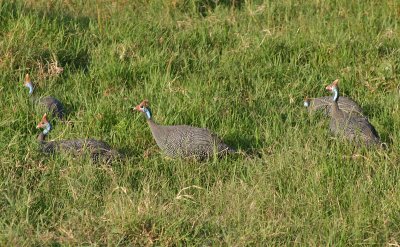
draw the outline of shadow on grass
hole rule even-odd
[[[206,17],[209,13],[214,11],[218,6],[229,7],[232,9],[241,9],[244,3],[244,0],[205,0],[187,1],[188,0],[184,1],[180,9],[184,12],[191,12],[191,11],[199,13],[202,17]]]
[[[256,143],[256,139],[252,136],[246,135],[248,136],[244,136],[239,133],[235,133],[235,134],[228,136],[227,135],[224,139],[225,143],[236,150],[240,150],[249,156],[261,157],[261,151],[255,147],[257,142]]]
[[[49,50],[45,50],[41,53],[40,53],[36,59],[39,61],[52,61],[54,54],[62,66],[67,66],[73,69],[80,70],[87,72],[89,68],[90,62],[90,57],[88,49],[83,47],[69,47],[67,46],[62,49],[58,49],[55,53]],[[43,19],[48,19],[52,23],[56,23],[56,25],[60,27],[64,27],[64,36],[73,38],[79,36],[79,34],[85,32],[89,28],[90,18],[84,16],[74,17],[68,14],[63,13],[57,10],[46,12],[38,10],[32,10],[30,9],[26,11],[32,12],[36,14]],[[92,41],[89,42],[93,45]]]
[[[245,2],[242,0],[200,0],[198,1],[197,2],[197,8],[199,12],[203,17],[207,16],[208,13],[212,11],[218,6],[222,6],[229,7],[233,9],[239,9],[243,6],[241,5]]]
[[[55,55],[62,67],[69,66],[76,69],[87,71],[90,63],[90,56],[87,48],[86,48],[74,41],[74,39],[82,38],[81,35],[88,30],[91,19],[86,16],[74,16],[56,8],[52,8],[48,10],[44,8],[38,8],[32,7],[27,4],[14,1],[0,1],[0,21],[4,23],[10,22],[14,23],[23,16],[29,18],[30,16],[37,20],[35,24],[39,26],[35,28],[41,29],[42,23],[50,22],[52,30],[47,30],[47,32],[61,32],[64,37],[62,43],[58,43],[59,47],[51,48],[45,48],[30,59],[30,64],[21,65],[23,64],[14,63],[17,68],[24,67],[35,67],[37,62],[45,65],[54,59]],[[91,45],[96,44],[98,40],[97,39],[86,42]],[[69,41],[70,46],[65,45],[65,39]],[[22,47],[21,53],[27,48]],[[17,61],[20,59],[16,57]]]
[[[59,50],[53,53],[49,50],[42,51],[39,55],[34,58],[35,61],[39,61],[44,64],[54,59],[53,56],[55,56],[62,67],[68,66],[71,69],[80,70],[84,72],[88,72],[90,63],[90,57],[88,49],[82,49],[75,51],[67,48],[65,49]],[[71,36],[73,32],[70,32]],[[62,72],[61,76],[64,74]],[[66,34],[67,36],[70,34]]]

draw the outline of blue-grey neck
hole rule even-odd
[[[337,87],[333,87],[333,93],[334,97],[333,95],[333,101],[336,102],[337,102],[337,101],[339,97],[339,91]]]
[[[46,123],[45,127],[42,133],[45,135],[46,135],[50,132],[51,128],[51,124],[50,123]]]
[[[151,112],[149,108],[144,107],[143,110],[143,111],[145,114],[147,119],[151,119],[152,115],[151,117]]]
[[[24,85],[29,88],[29,94],[31,95],[32,94],[34,90],[33,86],[31,82],[28,83]]]

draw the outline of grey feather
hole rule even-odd
[[[336,135],[357,143],[358,144],[364,144],[368,146],[375,145],[380,145],[381,143],[379,136],[374,127],[370,123],[366,117],[357,115],[353,112],[347,112],[343,110],[339,107],[338,100],[331,100],[330,129],[332,133]],[[340,99],[338,86],[337,85],[337,79],[332,86],[336,87],[338,99]]]
[[[332,97],[328,96],[323,96],[325,97],[311,98],[306,99],[304,103],[307,108],[310,112],[319,111],[323,111],[325,115],[329,116],[331,115],[331,111]],[[339,109],[340,109],[345,112],[350,113],[354,115],[363,116],[363,113],[362,109],[355,101],[348,97],[339,97],[338,102]]]
[[[156,124],[151,118],[147,120],[156,143],[165,154],[171,157],[192,157],[202,159],[209,157],[215,154],[222,155],[235,152],[235,150],[227,145],[219,138],[215,134],[204,128],[199,128],[186,125],[164,126]]]
[[[25,86],[29,88],[29,93],[31,101],[36,105],[40,105],[46,108],[46,110],[52,114],[52,115],[57,117],[62,120],[64,120],[64,117],[65,113],[64,108],[61,102],[57,99],[51,96],[41,97],[37,97],[35,94],[35,88],[32,82],[31,81],[29,74],[25,74],[25,79],[24,86]]]
[[[207,129],[194,127],[186,125],[163,126],[158,124],[153,121],[150,110],[148,107],[148,101],[144,100],[133,109],[143,113],[151,130],[153,136],[160,149],[167,155],[171,157],[177,157],[188,158],[190,157],[198,159],[205,159],[214,155],[215,154],[219,156],[235,152],[235,150],[227,145],[213,133]]]
[[[64,120],[65,112],[63,104],[57,99],[51,96],[47,96],[37,99],[38,103],[46,108],[52,115],[57,117],[62,120]]]
[[[45,136],[43,133],[39,133],[38,139],[42,152],[48,154],[56,153],[60,152],[80,156],[88,152],[94,161],[103,160],[109,161],[123,157],[119,153],[119,152],[111,148],[110,145],[103,141],[91,138],[85,139],[59,140],[61,141],[45,141]]]

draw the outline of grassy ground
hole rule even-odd
[[[398,1],[303,1],[224,1],[200,0],[110,1],[0,1],[0,191],[0,246],[53,245],[198,245],[202,246],[285,245],[387,245],[400,243],[400,122],[399,99],[400,46],[399,25],[400,5]],[[105,140],[126,154],[127,160],[110,165],[94,165],[89,159],[60,155],[44,157],[38,151],[36,126],[43,112],[32,105],[22,84],[26,71],[38,86],[37,95],[52,95],[63,101],[69,112],[67,126],[53,119],[54,129],[50,135],[51,139],[94,137]],[[129,110],[145,98],[149,99],[155,119],[162,124],[188,124],[212,129],[231,145],[241,150],[238,156],[204,162],[166,159],[158,149],[143,116]],[[340,78],[342,92],[359,102],[385,142],[389,144],[389,150],[366,150],[330,137],[328,123],[321,114],[309,115],[302,107],[303,97],[328,95],[323,88],[336,78]]]

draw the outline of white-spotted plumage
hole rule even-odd
[[[351,112],[346,112],[340,109],[338,102],[339,97],[340,99],[338,83],[338,79],[331,84],[325,88],[329,91],[333,93],[333,97],[331,105],[330,124],[330,129],[333,134],[337,135],[360,144],[364,144],[368,146],[375,145],[380,145],[381,143],[380,139],[375,129],[369,122],[367,118],[363,116],[360,116]]]
[[[102,160],[109,161],[122,157],[117,150],[111,148],[109,144],[103,141],[91,138],[81,139],[64,140],[56,141],[46,141],[45,139],[51,129],[51,126],[47,119],[47,115],[45,113],[41,121],[36,127],[45,129],[39,134],[38,139],[42,152],[46,154],[61,152],[67,153],[75,155],[81,155],[85,153],[89,153],[91,157],[94,161]]]
[[[29,74],[26,74],[25,79],[24,86],[28,88],[29,88],[29,94],[34,104],[37,104],[44,107],[49,112],[54,116],[58,117],[59,119],[64,120],[65,114],[65,112],[63,104],[57,99],[51,96],[39,97],[39,98],[34,95],[34,86],[32,82],[31,81]]]
[[[191,157],[199,159],[204,159],[213,156],[214,154],[221,155],[235,152],[235,150],[226,144],[212,132],[207,129],[183,125],[164,126],[158,124],[153,121],[147,100],[145,100],[134,109],[144,113],[153,136],[160,149],[167,155],[171,157],[182,157],[184,158]]]

